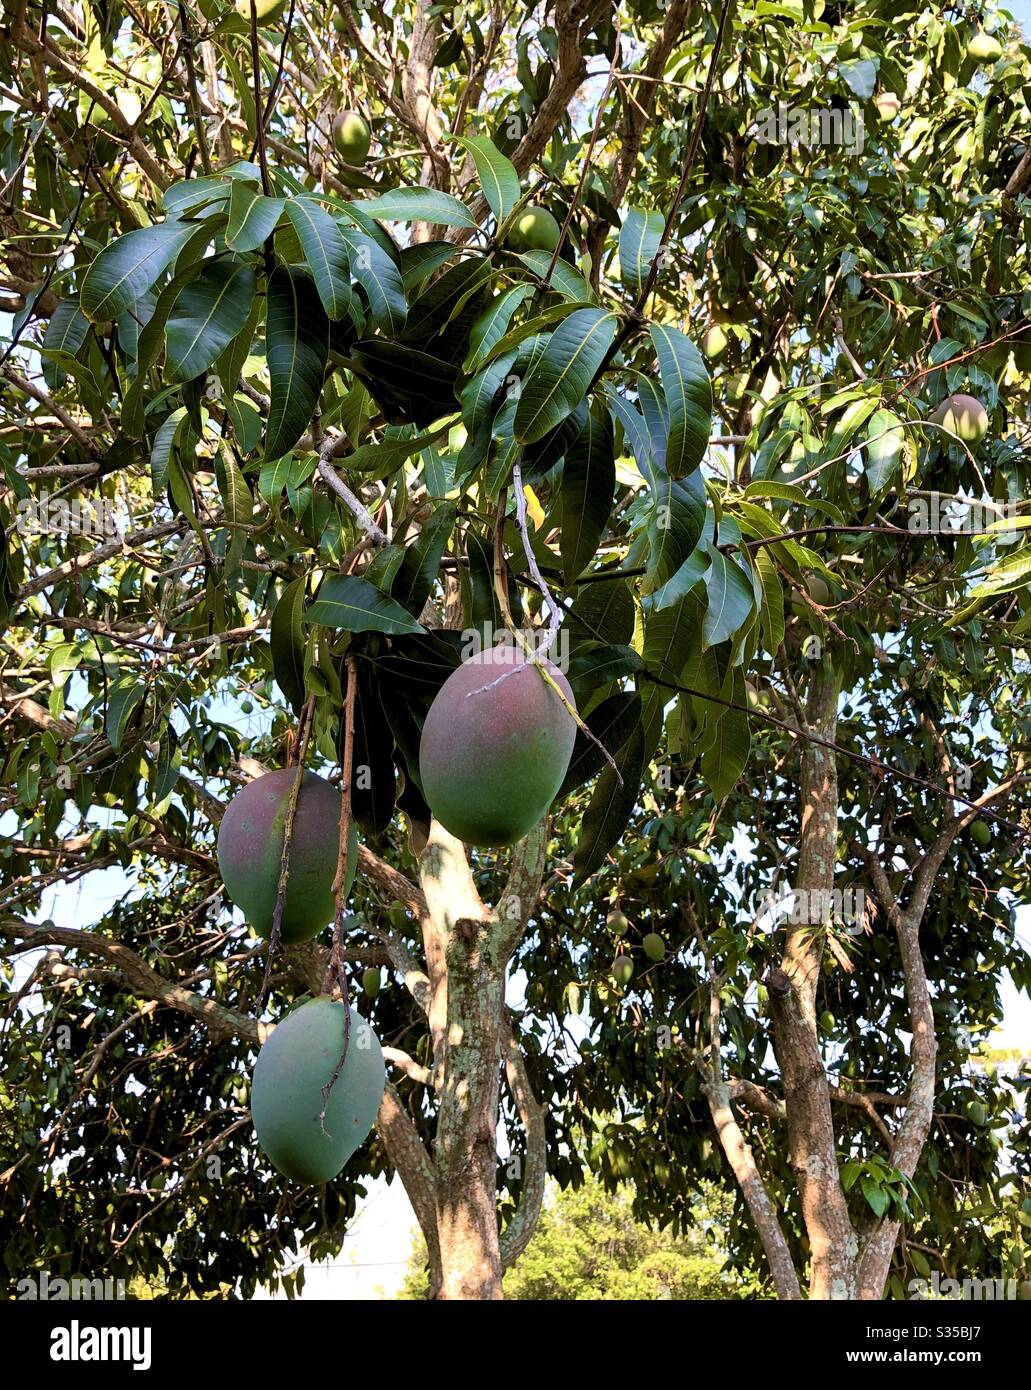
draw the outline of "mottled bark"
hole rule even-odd
[[[809,1294],[814,1299],[852,1299],[856,1292],[858,1243],[840,1180],[829,1086],[819,1044],[816,1001],[824,948],[824,931],[816,911],[800,914],[817,920],[789,927],[781,966],[791,986],[783,993],[770,990],[774,1043],[786,1105],[789,1159],[796,1177],[811,1254]],[[832,750],[807,740],[801,749],[801,834],[796,889],[811,906],[830,901],[837,854],[838,791],[835,758]],[[814,671],[809,690],[806,719],[811,732],[831,743],[835,738],[839,682],[828,662]]]

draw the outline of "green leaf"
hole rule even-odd
[[[397,188],[375,199],[359,201],[354,209],[379,221],[422,221],[447,226],[475,228],[477,224],[469,210],[452,195],[425,187]]]
[[[396,602],[360,577],[344,575],[332,575],[325,579],[313,603],[304,615],[304,621],[353,632],[377,631],[390,634],[421,633],[425,630]]]
[[[755,596],[751,583],[738,563],[728,558],[710,543],[707,548],[711,563],[706,579],[708,605],[703,624],[704,645],[710,648],[731,637],[738,631],[754,608]]]
[[[348,250],[351,276],[364,289],[368,302],[373,326],[382,332],[393,335],[403,328],[407,314],[407,305],[401,272],[393,260],[371,236],[362,231],[341,226],[340,231]]]
[[[587,716],[585,723],[594,736],[614,758],[640,724],[641,702],[638,692],[618,691],[603,701]],[[556,800],[560,800],[592,779],[608,764],[602,752],[582,731],[578,730],[571,759]]]
[[[327,314],[332,321],[342,318],[352,303],[349,250],[339,225],[329,213],[312,199],[297,198],[287,201],[286,208],[287,215],[294,228]]]
[[[669,426],[665,456],[665,470],[675,478],[691,473],[701,462],[707,449],[712,416],[712,387],[702,357],[695,345],[682,332],[664,325],[652,324],[650,332],[658,357],[660,376],[669,412]]]
[[[514,208],[520,197],[520,183],[518,174],[511,162],[500,152],[490,139],[484,136],[453,136],[454,141],[471,153],[484,195],[498,224],[502,223]]]
[[[454,389],[459,375],[456,368],[432,355],[384,339],[369,339],[352,349],[349,360],[353,368],[362,378],[389,421],[411,421],[420,426],[428,426],[445,414],[457,413],[458,403]]]
[[[505,335],[518,308],[534,292],[530,284],[519,284],[496,296],[475,322],[470,333],[469,351],[463,367],[468,371],[478,366]]]
[[[63,299],[58,303],[50,319],[41,345],[45,350],[66,353],[73,357],[78,353],[89,329],[89,323],[80,309],[78,296],[74,295]],[[45,361],[43,367],[44,378],[50,390],[56,390],[65,382],[66,374],[54,361]]]
[[[287,586],[273,611],[270,623],[270,642],[274,678],[295,714],[299,714],[305,700],[305,684],[304,677],[306,644],[303,623],[306,578],[302,575]]]
[[[178,737],[171,723],[165,723],[159,743],[158,752],[152,768],[150,783],[150,797],[153,805],[160,805],[173,791],[178,781],[182,758]]]
[[[889,1204],[889,1195],[876,1182],[872,1177],[867,1176],[862,1179],[861,1188],[864,1196],[877,1217],[882,1218]]]
[[[750,749],[750,723],[745,709],[720,708],[720,714],[714,718],[714,734],[701,757],[701,771],[717,803],[729,794],[746,766]],[[735,701],[743,705],[745,701],[744,676],[739,670],[735,675],[733,690]]]
[[[878,497],[891,483],[900,461],[903,444],[903,422],[890,410],[878,410],[869,419],[866,429],[866,441],[864,449],[865,469],[871,492]]]
[[[178,218],[212,205],[223,203],[230,193],[231,185],[220,174],[180,180],[172,184],[162,195],[162,205],[169,217]]]
[[[640,295],[643,290],[658,250],[665,224],[663,216],[659,212],[630,208],[627,213],[620,232],[618,250],[621,278],[624,285],[636,295]]]
[[[589,282],[576,270],[560,258],[552,265],[552,253],[544,250],[534,250],[517,255],[517,259],[529,269],[538,278],[543,280],[550,270],[551,276],[550,285],[563,299],[576,302],[596,302],[597,297]]]
[[[524,382],[515,414],[514,437],[521,444],[534,443],[562,422],[583,400],[615,337],[617,315],[598,309],[580,309],[571,314],[552,334],[541,358],[529,372]]]
[[[145,685],[130,678],[117,681],[110,690],[105,719],[105,728],[108,740],[112,748],[116,750],[120,749],[124,735],[134,713],[141,705],[145,696]]]
[[[621,785],[613,768],[606,764],[599,778],[585,813],[574,857],[574,886],[585,882],[601,865],[609,851],[620,839],[628,823],[637,799],[644,758],[644,733],[638,724],[615,758],[622,780]]]
[[[205,373],[248,322],[256,287],[255,273],[246,263],[230,258],[218,258],[206,263],[199,276],[181,290],[168,316],[166,328],[166,363],[172,380],[189,381]]]
[[[424,524],[416,540],[405,549],[403,561],[391,587],[391,596],[417,617],[429,597],[440,568],[440,563],[454,527],[457,515],[457,502],[446,502],[436,508]]]
[[[246,528],[251,524],[253,509],[253,498],[230,447],[225,440],[221,440],[215,459],[216,480],[223,503],[224,520],[231,527],[225,562],[225,572],[230,575],[237,569],[247,538]]]
[[[686,478],[677,480],[664,472],[654,472],[651,481],[651,507],[648,514],[649,566],[647,579],[643,587],[646,592],[662,587],[677,574],[694,553],[701,537],[706,519],[706,499],[704,481],[699,469]],[[681,577],[682,585],[686,575]]]
[[[560,549],[564,579],[567,586],[582,573],[594,556],[609,519],[615,493],[615,466],[612,422],[607,410],[601,420],[589,413],[585,427],[565,454],[560,495],[562,512]]]
[[[270,278],[267,299],[266,347],[271,385],[271,399],[266,432],[265,453],[267,458],[280,457],[294,447],[309,425],[320,397],[329,353],[329,322],[311,278],[287,266],[278,266]]]
[[[254,250],[263,245],[274,231],[287,204],[285,199],[268,197],[248,183],[241,180],[234,180],[231,186],[226,234],[226,245],[229,250],[242,253]]]
[[[131,231],[118,238],[102,250],[87,269],[80,290],[80,308],[90,322],[100,322],[117,317],[145,294],[161,274],[198,232],[197,224],[166,222],[159,225]]]
[[[167,485],[169,462],[172,449],[177,442],[183,428],[188,426],[187,407],[179,407],[164,420],[154,435],[150,460],[152,486],[155,496],[161,496]]]

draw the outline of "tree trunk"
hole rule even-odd
[[[809,910],[801,912],[802,923],[789,927],[781,967],[790,985],[771,992],[775,1052],[782,1077],[786,1105],[789,1153],[799,1190],[811,1254],[810,1297],[816,1299],[852,1299],[856,1295],[858,1243],[840,1181],[830,1091],[819,1044],[816,1003],[824,949],[824,924],[831,899],[837,853],[838,791],[835,759],[832,751],[808,740],[801,751],[801,834],[796,892]],[[838,681],[828,659],[812,674],[806,716],[810,731],[832,743],[836,732]]]

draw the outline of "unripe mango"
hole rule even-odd
[[[335,148],[346,164],[355,167],[364,165],[368,156],[371,139],[371,133],[367,124],[361,115],[354,111],[343,111],[336,116],[332,124],[332,134]]]
[[[508,845],[521,838],[545,816],[562,783],[574,745],[576,724],[540,671],[515,645],[506,644],[475,654],[452,673],[437,694],[426,717],[420,745],[420,770],[424,797],[437,820],[456,837],[474,846],[493,847]],[[572,690],[563,674],[546,659],[542,664],[570,704],[574,705]]]
[[[265,774],[245,786],[228,806],[219,828],[217,850],[219,868],[228,894],[260,937],[270,939],[278,890],[286,818],[296,770],[286,769]],[[311,772],[304,773],[292,830],[287,883],[281,927],[283,941],[289,943],[310,939],[333,919],[335,907],[332,890],[338,852],[340,797],[335,788]],[[347,896],[353,883],[357,858],[357,828],[352,820],[349,839],[348,870],[343,893]]]
[[[251,1114],[259,1144],[274,1167],[285,1177],[313,1185],[333,1180],[366,1138],[375,1120],[386,1083],[381,1045],[367,1022],[352,1008],[345,1064],[329,1095],[324,1122],[319,1122],[323,1104],[322,1087],[330,1081],[344,1046],[344,1005],[321,995],[290,1012],[263,1045],[254,1068],[251,1095]]]
[[[619,910],[613,910],[608,914],[607,921],[608,926],[617,937],[625,934],[629,926],[629,922],[625,914]]]
[[[647,957],[652,961],[657,963],[664,960],[666,952],[666,944],[664,939],[660,934],[652,932],[645,935],[642,941],[642,947]]]
[[[614,980],[619,986],[624,988],[630,983],[634,972],[632,959],[626,955],[619,955],[614,959],[611,972]]]
[[[967,444],[977,443],[985,436],[989,423],[986,409],[980,401],[969,395],[957,393],[946,398],[932,414],[931,421]]]
[[[530,205],[517,216],[512,233],[512,239],[526,248],[553,251],[558,243],[561,231],[559,224],[553,215],[546,208]]]
[[[967,55],[980,63],[996,62],[1001,56],[1003,51],[1001,44],[995,37],[980,31],[970,39],[967,48]]]
[[[254,6],[259,26],[266,26],[272,24],[282,15],[286,8],[286,0],[254,0]],[[242,18],[249,21],[251,16],[251,0],[235,0],[235,9]]]

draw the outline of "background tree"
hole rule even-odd
[[[490,1298],[534,1232],[547,1172],[571,1185],[584,1167],[573,1133],[585,1114],[608,1114],[598,1161],[608,1181],[671,1169],[669,1185],[637,1183],[638,1213],[684,1231],[697,1183],[718,1173],[741,1195],[729,1235],[744,1268],[762,1248],[779,1297],[879,1297],[916,1262],[903,1227],[944,1260],[977,1262],[980,1205],[1013,1214],[999,1267],[1026,1274],[1019,1231],[1031,1209],[1022,1157],[1006,1173],[990,1121],[1010,1113],[1015,1088],[968,1074],[973,1038],[997,1019],[1000,978],[1030,979],[1008,910],[1026,882],[1027,615],[1027,49],[1002,15],[943,7],[611,5],[565,0],[510,15],[499,5],[294,6],[266,17],[203,0],[197,5],[6,9],[3,53],[4,347],[4,809],[11,814],[0,922],[9,961],[33,953],[6,1000],[2,1169],[8,1268],[107,1269],[196,1290],[266,1278],[302,1243],[316,1257],[337,1248],[365,1175],[396,1168],[424,1229],[435,1295]],[[391,986],[365,1004],[395,1070],[371,1145],[324,1190],[274,1184],[249,1131],[246,1073],[268,1023],[325,979],[326,943],[272,953],[273,1010],[260,1006],[264,954],[228,916],[212,851],[225,800],[262,768],[306,760],[331,775],[352,740],[357,778],[342,794],[363,832],[348,967],[390,967]],[[468,634],[550,628],[585,720],[554,815],[507,855],[465,851],[430,815],[418,782],[418,726]],[[124,870],[131,888],[89,931],[41,920],[44,895],[109,865]],[[954,392],[976,395],[986,414],[963,441],[934,412]],[[634,981],[612,983],[611,905],[630,918]],[[333,140],[333,119],[346,108],[371,128],[369,158]],[[528,207],[551,213],[560,239],[546,250],[517,232]],[[804,908],[775,929],[758,895],[787,884]],[[973,495],[988,515],[953,527],[949,502]],[[513,971],[527,975],[525,1009],[504,1007]],[[817,117],[801,145],[780,111]],[[644,926],[661,934],[661,960],[644,966]],[[847,890],[865,894],[859,928],[841,908]],[[575,1049],[563,1033],[589,996]],[[499,1118],[513,1159],[496,1160]]]
[[[576,1188],[554,1189],[546,1196],[536,1234],[527,1251],[504,1277],[504,1298],[524,1300],[590,1301],[723,1300],[755,1296],[757,1280],[744,1281],[726,1269],[727,1253],[719,1242],[730,1218],[732,1198],[715,1189],[704,1187],[695,1205],[695,1227],[683,1237],[660,1233],[634,1216],[631,1194],[625,1185],[612,1192],[592,1175]],[[425,1247],[419,1246],[401,1292],[401,1298],[423,1299],[427,1292]]]

